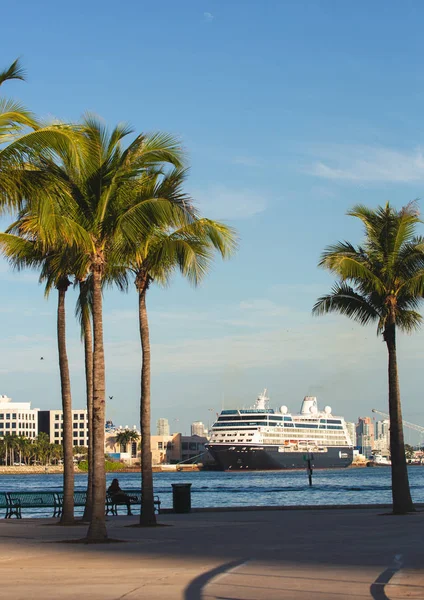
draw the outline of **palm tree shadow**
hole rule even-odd
[[[239,559],[239,560],[228,562],[197,577],[188,585],[184,592],[184,600],[202,600],[202,593],[204,589],[215,577],[224,573],[244,563],[246,559]]]
[[[385,585],[389,583],[389,582],[398,570],[392,567],[389,567],[381,573],[378,577],[373,583],[370,588],[370,592],[373,600],[390,600],[385,591]]]

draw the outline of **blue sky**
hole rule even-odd
[[[349,420],[387,406],[386,349],[372,327],[367,330],[339,317],[311,318],[310,311],[316,297],[330,289],[331,277],[316,268],[321,249],[338,239],[361,240],[360,226],[344,214],[357,201],[374,206],[389,200],[397,206],[424,195],[423,125],[424,75],[422,68],[424,6],[417,2],[385,2],[281,1],[188,0],[164,2],[73,2],[72,6],[54,2],[21,2],[19,18],[15,15],[2,31],[0,58],[4,66],[20,55],[28,73],[27,83],[12,83],[2,88],[2,94],[19,99],[39,115],[76,121],[85,110],[94,111],[111,124],[128,120],[137,132],[163,130],[179,136],[187,151],[192,171],[187,185],[205,216],[222,219],[239,229],[240,249],[233,261],[216,263],[208,279],[196,291],[178,277],[167,290],[152,289],[149,299],[153,353],[153,419],[168,417],[173,429],[187,431],[191,420],[208,420],[223,405],[248,405],[266,385],[275,406],[286,404],[295,411],[305,394],[313,394]],[[0,390],[18,401],[31,399],[35,407],[52,408],[60,404],[55,338],[55,297],[45,301],[35,273],[16,275],[0,262],[1,304]],[[134,290],[127,297],[112,291],[105,296],[105,331],[108,395],[113,395],[107,415],[119,424],[132,426],[138,422],[139,346],[137,335],[136,295]],[[424,424],[422,404],[424,337],[423,332],[399,339],[401,386],[406,419]],[[84,405],[83,354],[72,313],[75,297],[69,294],[69,349],[75,407]]]

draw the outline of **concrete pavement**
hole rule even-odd
[[[124,542],[94,546],[60,542],[82,538],[87,526],[57,527],[53,519],[24,519],[20,521],[0,521],[0,598],[20,599],[137,600],[142,598],[149,600],[341,600],[365,599],[384,600],[424,599],[424,551],[423,546],[424,512],[401,517],[384,514],[382,510],[266,511],[161,515],[159,520],[163,527],[143,529],[127,527],[137,521],[137,517],[113,517],[108,520],[109,535]]]

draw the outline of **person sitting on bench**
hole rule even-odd
[[[132,516],[131,507],[131,502],[132,498],[129,496],[120,488],[118,479],[114,478],[112,482],[107,491],[110,496],[113,503],[116,504],[126,504],[127,508],[127,514]]]

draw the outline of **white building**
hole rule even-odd
[[[38,415],[39,409],[31,409],[31,402],[13,402],[12,399],[4,395],[0,395],[0,438],[8,434],[22,436],[33,439],[37,437],[38,433]]]
[[[352,446],[354,447],[358,446],[357,445],[356,424],[351,422],[346,422],[346,426],[349,433],[350,439],[351,437]]]
[[[157,421],[157,435],[160,436],[170,436],[170,428],[168,419],[164,418],[159,418]]]
[[[375,436],[374,449],[377,450],[383,454],[390,454],[390,421],[387,419],[375,422]]]
[[[50,443],[59,444],[63,443],[63,410],[48,410],[46,411],[39,411],[39,431],[47,433],[50,439]],[[72,412],[73,446],[88,446],[88,417],[86,409],[74,409]]]
[[[207,437],[207,430],[204,424],[200,421],[196,421],[198,422],[193,422],[191,425],[191,436]]]

